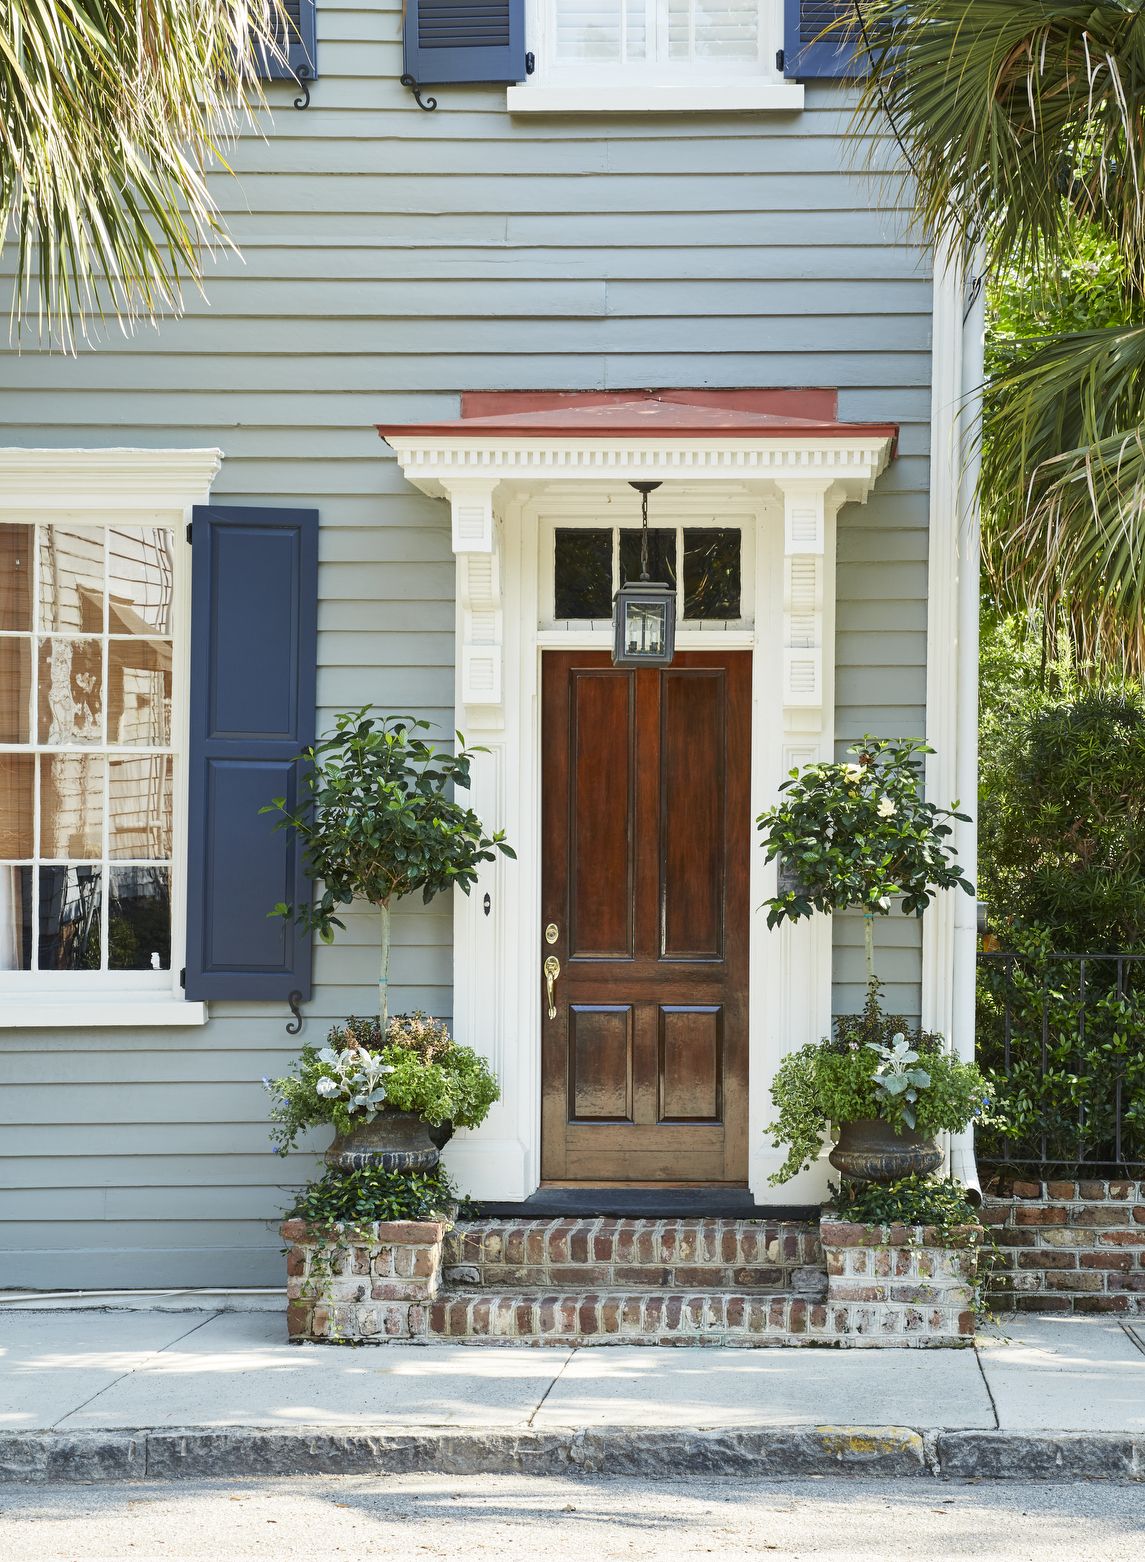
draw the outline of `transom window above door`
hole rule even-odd
[[[741,623],[743,618],[743,531],[738,527],[649,526],[648,538],[648,577],[676,587],[679,619],[700,628],[704,622]],[[553,531],[552,599],[555,622],[607,622],[611,617],[614,594],[624,582],[638,579],[641,573],[641,533],[639,527],[558,527]]]

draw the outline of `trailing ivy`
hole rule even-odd
[[[955,1180],[912,1174],[888,1184],[844,1182],[832,1190],[832,1197],[826,1208],[835,1219],[867,1225],[904,1225],[910,1227],[930,1226],[936,1229],[940,1241],[947,1246],[967,1245],[969,1237],[957,1229],[978,1222],[977,1212],[967,1199],[966,1190]]]
[[[453,1220],[459,1205],[458,1194],[443,1166],[425,1172],[388,1172],[376,1167],[367,1167],[348,1172],[333,1169],[300,1190],[287,1213],[287,1218],[301,1218],[320,1230],[338,1225],[360,1225],[391,1221]]]

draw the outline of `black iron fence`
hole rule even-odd
[[[1005,1126],[982,1125],[976,1138],[982,1164],[1044,1175],[1145,1176],[1145,954],[1077,954],[992,952],[979,955],[977,1006],[977,1060],[992,1081],[992,1105],[1005,1117]]]

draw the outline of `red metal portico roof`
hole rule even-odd
[[[837,393],[833,390],[680,390],[550,393],[546,392],[469,393],[462,397],[462,417],[447,421],[377,425],[382,439],[406,441],[412,436],[444,437],[673,438],[875,438],[897,440],[899,430],[895,424],[845,423],[837,421]]]

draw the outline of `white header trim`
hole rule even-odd
[[[127,508],[182,509],[209,500],[211,483],[220,469],[223,453],[217,449],[67,449],[0,447],[0,506],[3,510],[78,508],[86,510]]]

